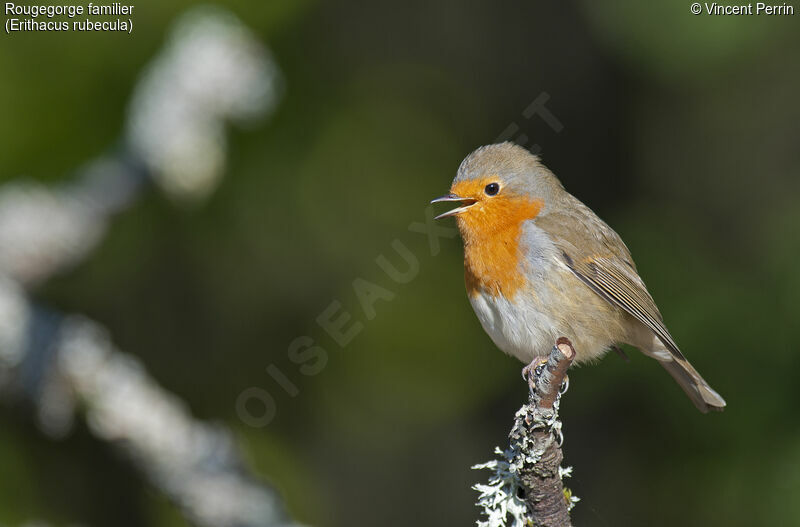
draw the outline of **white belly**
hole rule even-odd
[[[504,352],[526,363],[531,362],[534,358],[547,356],[559,335],[557,324],[546,310],[540,308],[534,297],[518,293],[513,302],[501,295],[494,297],[484,292],[469,298],[473,308],[484,329],[498,347]]]

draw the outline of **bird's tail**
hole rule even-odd
[[[673,356],[670,361],[658,360],[661,364],[677,382],[683,390],[701,412],[706,413],[710,410],[721,411],[726,405],[725,400],[714,390],[709,385],[692,366],[688,361],[683,358]]]

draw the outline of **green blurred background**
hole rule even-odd
[[[800,34],[797,16],[694,17],[687,2],[585,1],[405,2],[282,0],[264,2],[222,1],[269,46],[285,79],[284,94],[272,117],[248,129],[232,129],[226,178],[205,203],[187,208],[154,189],[116,219],[99,249],[81,265],[37,288],[34,298],[63,311],[85,313],[109,328],[118,347],[139,357],[161,385],[187,401],[194,415],[233,427],[255,470],[279,489],[297,519],[326,527],[469,525],[479,518],[471,485],[488,477],[468,467],[491,458],[494,445],[505,445],[513,414],[526,397],[519,363],[497,351],[480,327],[464,294],[460,240],[443,237],[439,254],[432,255],[425,235],[407,229],[412,222],[423,222],[428,200],[445,192],[462,157],[515,124],[569,189],[612,225],[627,243],[673,334],[694,365],[729,402],[723,414],[701,415],[658,364],[629,349],[630,364],[613,355],[571,373],[571,389],[563,403],[566,463],[576,468],[570,486],[582,500],[573,513],[576,525],[800,525],[800,380],[800,273],[800,194]],[[0,178],[5,182],[23,175],[47,182],[65,180],[81,163],[114,147],[123,129],[127,102],[140,71],[158,51],[173,20],[193,3],[172,1],[136,5],[134,34],[5,34],[0,37]],[[110,447],[94,439],[84,424],[62,441],[43,437],[24,411],[0,404],[0,523],[16,525],[35,518],[57,525],[187,525],[181,514]],[[248,427],[237,414],[236,398],[247,387],[259,387],[274,396],[278,413],[266,428]],[[343,350],[314,320],[335,300],[365,327]],[[307,334],[328,352],[328,362],[318,375],[305,376],[286,354],[291,340]],[[382,253],[401,266],[391,242],[402,241],[419,260],[419,275],[405,286],[392,283],[374,261]],[[377,302],[375,320],[368,320],[351,288],[356,277],[376,283],[394,293],[393,301]],[[539,117],[524,118],[522,111],[543,92],[550,96],[547,107],[564,126],[558,133]],[[292,398],[266,373],[269,365],[277,366],[300,390]]]

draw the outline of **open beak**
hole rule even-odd
[[[444,202],[461,202],[465,204],[435,217],[434,219],[439,219],[451,216],[453,216],[465,211],[478,201],[472,198],[461,197],[452,193],[437,198],[431,201],[431,203]]]

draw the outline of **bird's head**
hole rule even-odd
[[[432,201],[432,203],[448,201],[459,202],[460,206],[440,215],[436,219],[455,216],[463,238],[467,242],[511,228],[518,228],[523,221],[534,218],[545,210],[556,199],[559,191],[563,192],[561,185],[552,173],[540,163],[539,159],[523,148],[512,143],[503,143],[479,148],[464,159],[452,184],[449,193]]]

